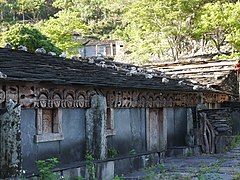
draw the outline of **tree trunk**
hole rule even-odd
[[[23,11],[22,16],[23,25],[25,22],[25,13]]]

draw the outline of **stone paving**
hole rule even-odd
[[[129,174],[123,177],[126,179],[132,180],[139,179],[151,179],[155,180],[160,179],[176,179],[183,180],[187,179],[206,180],[210,179],[211,180],[219,180],[217,179],[229,180],[233,179],[235,180],[240,179],[240,147],[236,148],[223,154],[206,155],[186,157],[175,157],[167,158],[163,159],[161,163],[156,166]]]

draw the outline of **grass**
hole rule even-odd
[[[235,136],[232,141],[230,145],[230,148],[233,149],[239,146],[240,144],[240,134],[239,134]]]

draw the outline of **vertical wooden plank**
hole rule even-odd
[[[185,138],[187,134],[187,109],[185,108],[175,108],[174,110],[174,114],[175,130],[175,135],[174,133],[175,138],[173,139],[175,139],[174,146],[185,146]]]
[[[53,131],[52,127],[53,123],[52,119],[53,117],[52,110],[50,109],[46,109],[42,110],[42,121],[43,133],[52,133]]]
[[[162,111],[162,125],[161,129],[162,127],[161,133],[161,137],[160,135],[161,139],[161,148],[162,150],[167,149],[167,142],[168,144],[167,139],[168,130],[167,132],[168,128],[167,119],[167,112],[166,108],[163,108]]]
[[[150,151],[150,135],[149,137],[150,131],[149,116],[149,108],[146,108],[146,114],[145,112],[146,116],[146,134],[147,146],[147,150]]]
[[[112,108],[107,108],[107,115],[106,128],[109,129],[114,129],[114,109]]]
[[[190,133],[190,130],[193,129],[193,113],[191,108],[187,108],[187,134]]]
[[[169,147],[173,147],[174,145],[175,130],[174,115],[174,109],[172,108],[164,108],[164,113],[166,117],[167,123],[167,145],[168,149]]]
[[[113,56],[113,43],[110,44],[110,50],[112,58]]]
[[[37,124],[36,122],[37,126],[36,128],[37,130],[37,134],[39,135],[43,133],[42,117],[42,110],[43,109],[39,108],[37,110],[37,116],[36,114],[37,118]]]
[[[160,150],[160,126],[159,115],[160,115],[158,111],[159,110],[153,109],[149,109],[149,131],[150,131],[149,135],[150,139],[149,142],[150,150]]]
[[[53,133],[62,133],[62,109],[60,108],[58,109],[54,109],[53,112]]]
[[[167,131],[166,116],[164,119],[164,113],[163,108],[159,108],[161,109],[156,109],[157,113],[158,111],[157,123],[158,121],[159,132],[159,136],[158,134],[159,140],[159,149],[160,151],[165,149],[167,145]]]

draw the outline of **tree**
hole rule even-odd
[[[59,48],[68,53],[68,55],[75,54],[77,53],[77,48],[81,47],[81,43],[75,40],[73,37],[74,34],[79,34],[77,35],[83,36],[88,32],[88,28],[87,27],[81,20],[78,16],[78,13],[76,12],[71,11],[67,10],[62,10],[53,17],[46,21],[38,24],[39,27],[43,33],[44,34],[51,39],[54,44]]]
[[[183,43],[191,33],[191,29],[195,15],[200,5],[201,1],[197,0],[193,0],[189,1],[181,0],[176,1],[168,0],[155,0],[151,1],[143,0],[138,0],[131,4],[124,15],[124,21],[126,25],[125,32],[127,38],[126,40],[132,44],[131,42],[137,43],[139,47],[139,41],[133,39],[138,36],[141,40],[140,43],[143,43],[143,46],[146,47],[144,44],[148,43],[152,44],[150,50],[149,48],[145,48],[147,54],[154,54],[158,56],[164,51],[168,51],[171,50],[172,57],[176,60],[178,59],[182,49]],[[138,51],[138,49],[132,51]]]
[[[23,14],[22,15],[22,19],[24,23],[25,19],[25,13],[31,13],[33,17],[33,20],[36,20],[39,13],[39,11],[45,3],[45,0],[17,0],[18,10],[19,8],[19,13]]]
[[[203,6],[202,10],[199,15],[197,21],[197,27],[195,31],[196,36],[203,37],[210,39],[213,42],[219,53],[221,53],[221,49],[220,48],[225,40],[226,38],[226,34],[228,30],[227,27],[227,18],[224,11],[225,11],[224,6],[221,2],[218,2],[214,3],[208,3]]]
[[[125,9],[133,0],[117,0],[113,1],[109,0],[58,0],[54,1],[53,6],[62,10],[74,11],[74,12],[78,13],[78,16],[85,25],[88,26],[89,30],[89,34],[90,36],[94,36],[98,38],[110,38],[111,36],[118,27],[121,26],[122,22],[122,16],[123,12]]]
[[[240,25],[239,21],[240,13],[240,2],[236,2],[238,3],[229,3],[227,9],[228,9],[227,13],[228,11],[227,17],[228,17],[227,21],[228,20],[229,31],[226,37],[226,40],[231,44],[232,44],[235,49],[239,52],[240,50]]]
[[[16,49],[19,45],[23,45],[27,47],[29,51],[35,52],[34,51],[38,48],[42,47],[47,51],[51,51],[55,52],[59,54],[62,51],[54,45],[53,44],[51,41],[38,30],[32,26],[30,25],[25,25],[17,24],[15,25],[10,27],[8,31],[4,32],[2,35],[2,44],[5,43],[9,43],[15,47]]]

